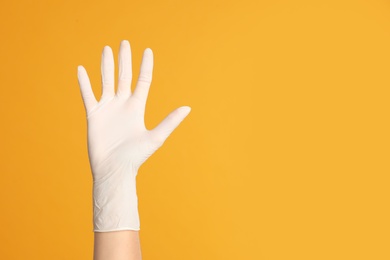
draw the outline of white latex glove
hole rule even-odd
[[[119,74],[117,91],[115,94],[114,79],[114,59],[112,50],[108,45],[103,48],[101,67],[102,83],[102,95],[99,102],[95,99],[87,73],[83,66],[78,66],[78,80],[87,116],[88,134],[88,150],[93,180],[93,220],[95,232],[104,232],[120,230],[140,230],[140,224],[138,210],[138,199],[136,191],[136,178],[139,168],[164,142],[172,132],[190,112],[191,108],[187,106],[180,107],[170,113],[158,126],[151,130],[145,129],[144,118],[145,107],[152,78],[153,64],[153,51],[148,47],[144,52],[137,84],[134,93],[131,93],[132,69],[130,43],[125,40],[121,42],[119,53]]]

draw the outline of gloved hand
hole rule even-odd
[[[152,130],[146,129],[144,122],[144,111],[152,78],[153,64],[153,51],[148,48],[144,51],[138,80],[135,91],[131,94],[132,69],[130,43],[125,40],[121,42],[119,53],[119,74],[117,91],[115,94],[114,79],[114,60],[111,48],[106,45],[103,50],[101,66],[102,84],[102,95],[99,102],[95,99],[87,73],[83,66],[78,66],[78,80],[87,116],[88,153],[93,179],[93,219],[95,232],[104,232],[120,230],[139,230],[140,226],[138,210],[138,199],[136,191],[136,178],[139,168],[165,141],[173,131],[189,113],[191,108],[187,106],[180,107],[171,112],[167,117]]]

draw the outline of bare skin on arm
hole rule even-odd
[[[105,260],[109,259],[122,260],[128,260],[133,259],[135,260],[142,259],[140,244],[139,235],[139,231],[117,231],[113,232],[94,232],[94,260]]]

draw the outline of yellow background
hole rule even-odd
[[[100,99],[100,58],[104,45],[112,46],[116,61],[120,40],[128,39],[132,47],[135,85],[143,50],[149,46],[154,52],[155,62],[153,80],[146,109],[146,124],[149,129],[154,127],[172,110],[183,105],[191,105],[192,111],[161,148],[141,167],[137,180],[141,226],[141,246],[144,259],[197,260],[202,259],[390,259],[390,216],[389,211],[390,135],[390,2],[383,0],[302,1],[218,0],[184,1],[177,0],[151,1],[21,1],[3,1],[0,10],[1,27],[1,73],[0,118],[1,122],[0,259],[92,259],[93,245],[92,216],[92,180],[87,157],[85,113],[77,81],[77,65],[84,65],[88,72],[96,95]]]

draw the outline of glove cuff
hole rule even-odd
[[[136,173],[120,172],[121,173],[109,174],[110,177],[103,180],[93,181],[93,218],[94,232],[106,232],[124,230],[133,230],[137,231],[140,230],[140,225],[138,209],[138,200],[136,188]]]

